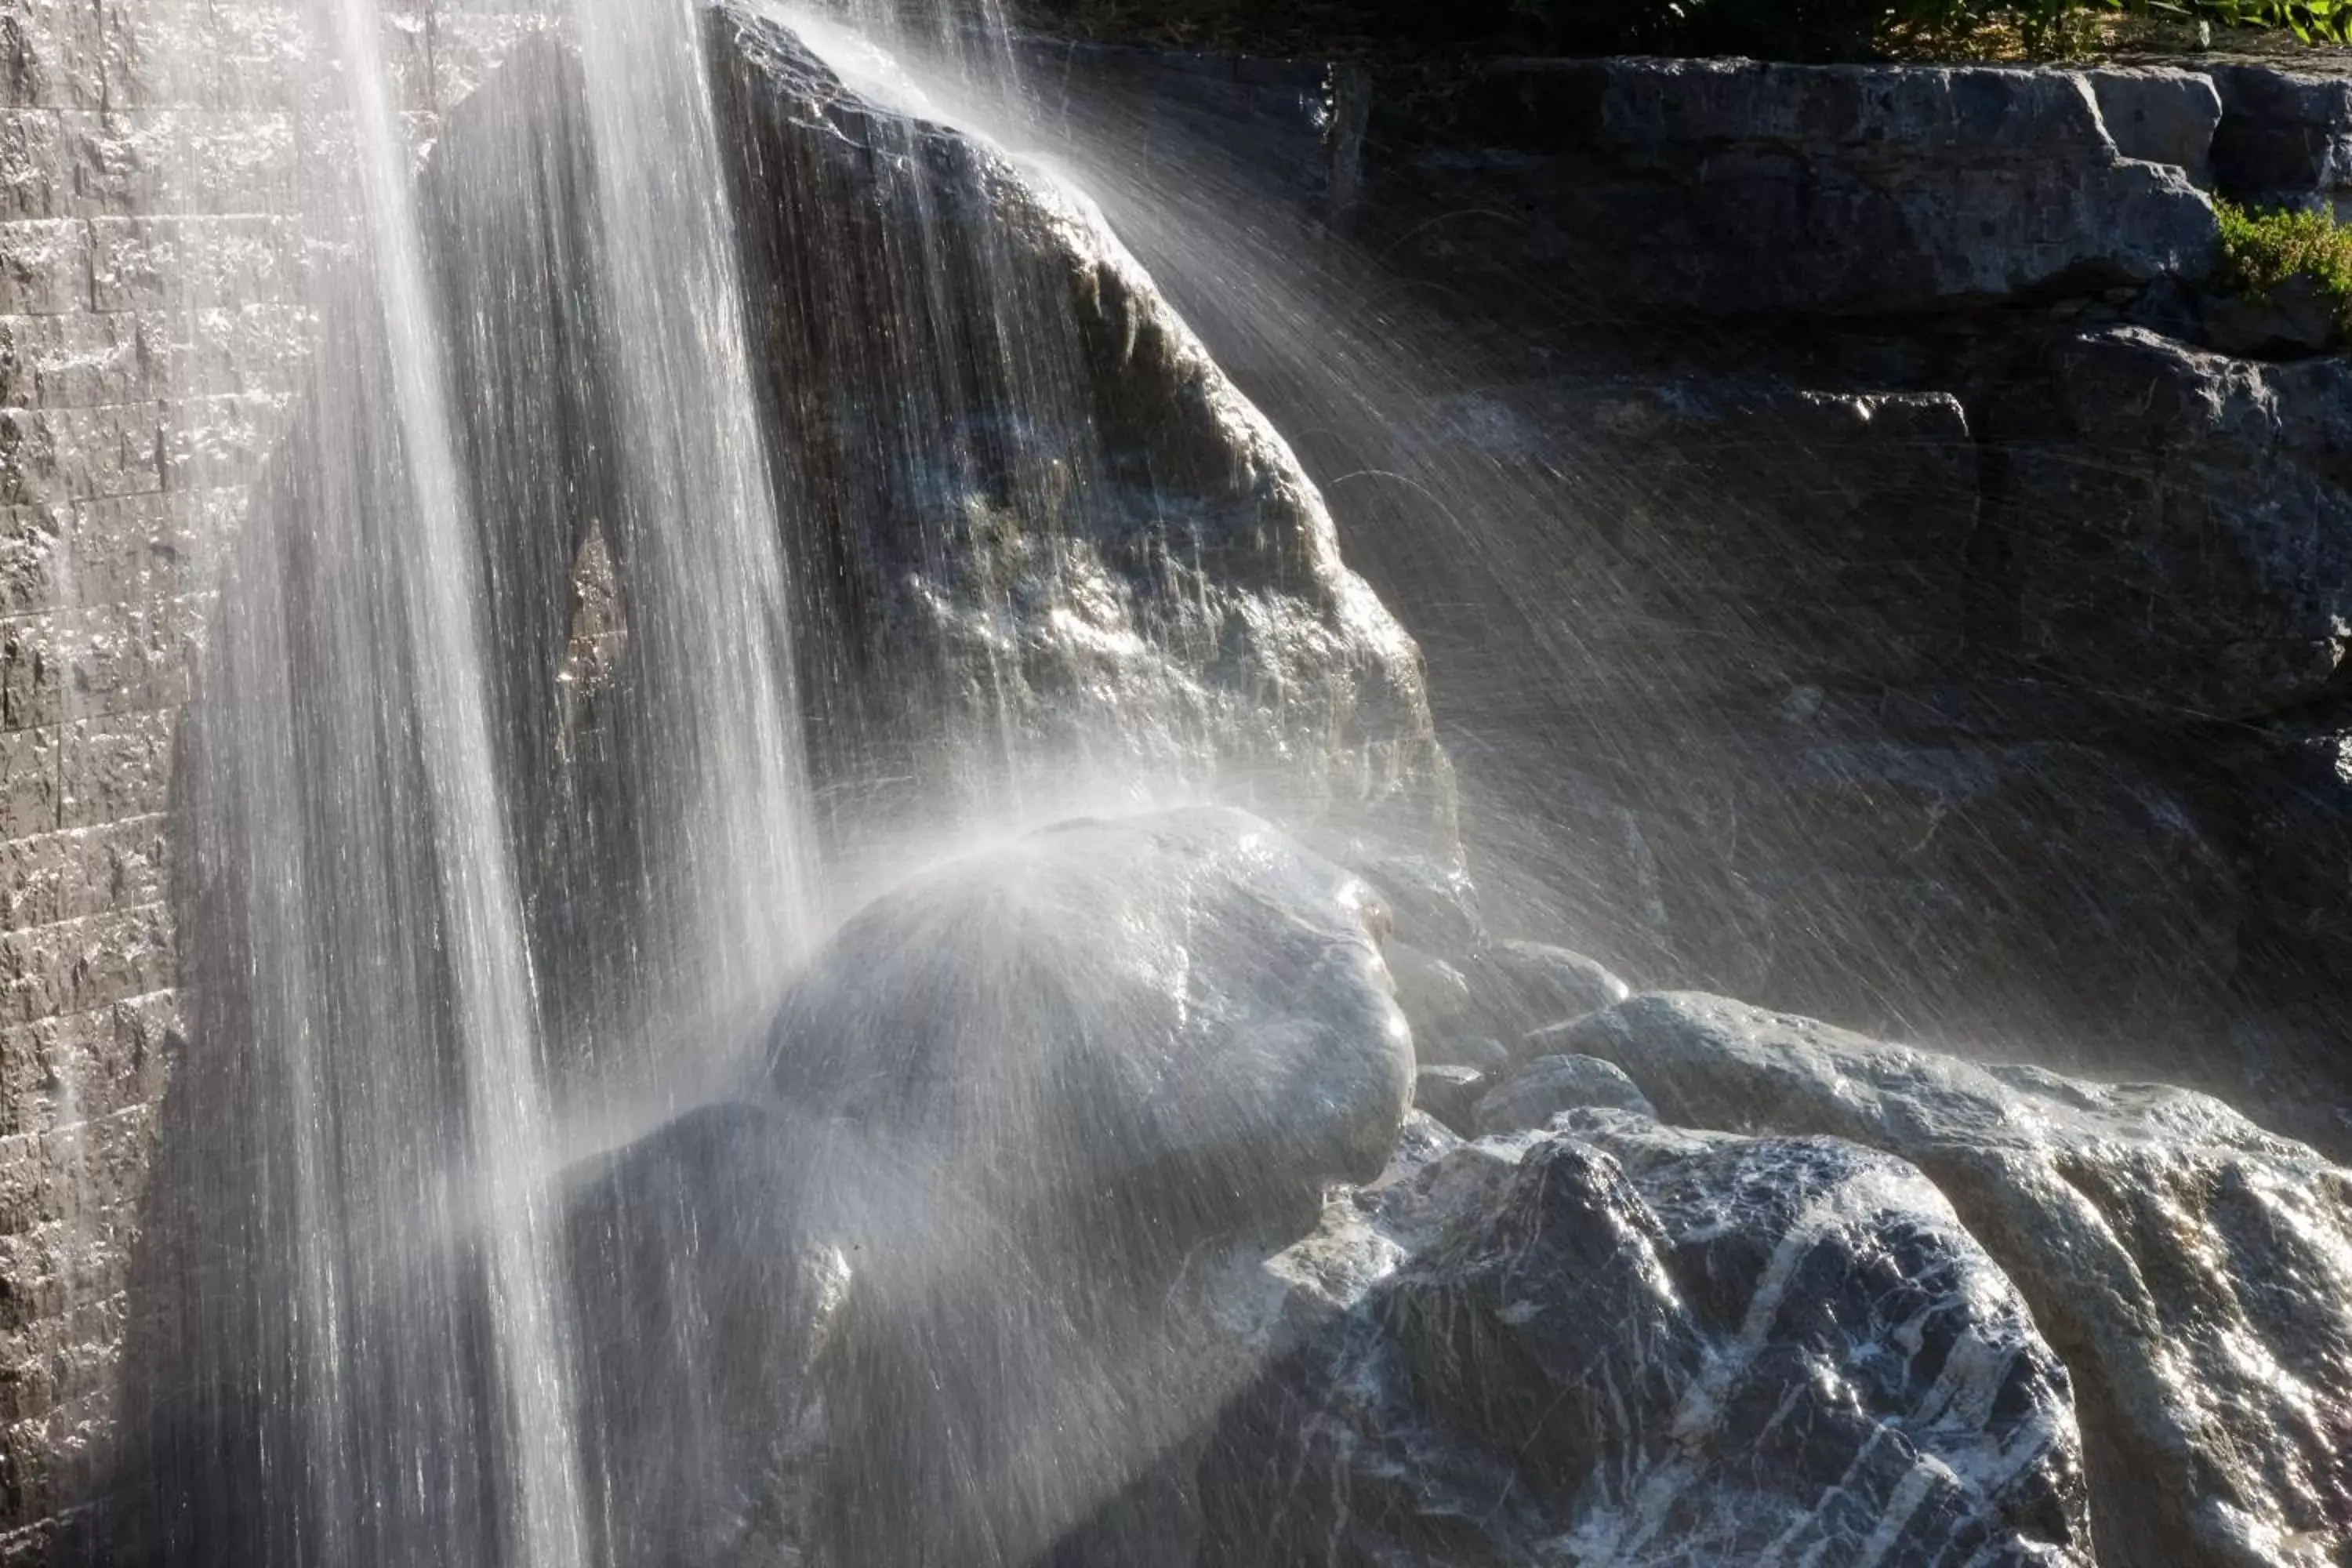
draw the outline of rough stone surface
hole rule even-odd
[[[1482,1136],[1538,1131],[1559,1113],[1583,1108],[1616,1110],[1641,1116],[1654,1116],[1654,1110],[1630,1078],[1614,1064],[1591,1057],[1570,1055],[1539,1055],[1477,1100],[1474,1130]]]
[[[2331,1560],[2352,1538],[2352,1174],[2199,1094],[2148,1085],[2096,1086],[2034,1068],[1984,1068],[1708,996],[1639,996],[1565,1033],[1561,1044],[1623,1065],[1675,1124],[1846,1138],[1914,1161],[2031,1303],[2035,1321],[2071,1370],[2081,1410],[2101,1562],[2290,1565]]]
[[[1474,1067],[1423,1064],[1416,1071],[1413,1102],[1416,1109],[1426,1112],[1453,1131],[1468,1135],[1477,1131],[1477,1107],[1490,1087],[1489,1077]]]
[[[2352,205],[2352,82],[2336,76],[2305,75],[2265,65],[2231,64],[2209,71],[2226,111],[2212,147],[2213,172],[2223,191],[2249,205],[2324,211],[2341,217]]]
[[[2007,547],[2002,585],[2017,653],[2079,685],[2168,711],[2228,720],[2260,715],[2312,699],[2328,687],[2352,642],[2352,368],[2336,357],[2276,365],[2223,358],[2133,327],[2087,332],[2054,349],[2042,379],[1990,411],[1990,435],[2010,445],[1990,521]]]
[[[1126,783],[1156,773],[1305,821],[1370,818],[1400,847],[1452,852],[1451,782],[1433,737],[1418,649],[1340,555],[1329,512],[1287,446],[1218,368],[1088,201],[977,141],[853,94],[778,24],[728,9],[715,14],[716,73],[744,228],[752,326],[780,448],[795,453],[781,512],[802,521],[818,638],[808,653],[819,762],[874,781],[913,776],[936,795],[961,775],[1006,772],[1031,792],[1102,765]],[[856,752],[904,748],[891,765],[828,752],[836,742]],[[927,236],[922,267],[893,237]]]
[[[1631,751],[1615,778],[1587,786],[1627,812],[1644,854],[1615,869],[1603,900],[1633,916],[1648,910],[1646,967],[1776,1005],[1808,1007],[1857,1026],[1930,1035],[1937,1043],[2001,1040],[2038,1048],[2053,1038],[2110,1059],[2160,1060],[2185,1071],[2203,1052],[2235,971],[2245,895],[2227,845],[2197,818],[2187,794],[2144,763],[2100,747],[2057,742],[2011,743],[1964,733],[1905,742],[1822,715],[1801,721]]]
[[[2100,68],[2083,73],[2092,88],[2104,126],[2124,158],[2177,167],[2194,184],[2203,186],[2210,182],[2213,142],[2223,118],[2222,98],[2210,76],[2186,68]]]
[[[0,1217],[0,1293],[12,1301],[0,1363],[0,1563],[34,1562],[76,1539],[67,1510],[85,1500],[110,1454],[112,1395],[155,1117],[177,1042],[173,937],[165,911],[165,810],[179,710],[210,601],[211,576],[280,423],[314,328],[303,291],[346,244],[328,225],[302,232],[303,204],[355,166],[331,151],[350,133],[318,89],[318,45],[298,11],[272,4],[7,2],[0,6],[0,1163],[16,1200]],[[414,130],[424,136],[510,44],[546,24],[537,8],[431,0],[385,15],[384,40]]]
[[[1583,1112],[1559,1133],[1459,1147],[1332,1208],[1321,1230],[1265,1266],[1266,1342],[1284,1352],[1224,1416],[1199,1471],[1211,1561],[1233,1563],[1544,1563],[1574,1558],[1629,1564],[1759,1561],[1777,1550],[1815,1563],[2089,1563],[2088,1531],[2068,1376],[2011,1288],[1927,1182],[1903,1163],[1834,1140],[1757,1140],[1667,1131],[1611,1112]]]
[[[1624,999],[1632,991],[1625,982],[1596,960],[1561,948],[1519,940],[1503,940],[1482,948],[1474,958],[1475,1002],[1487,1022],[1507,1039],[1520,1040],[1533,1030],[1579,1018]]]
[[[1456,100],[1451,139],[1415,133],[1374,174],[1373,189],[1406,224],[1440,218],[1401,240],[1413,256],[1457,279],[1508,271],[1570,275],[1597,309],[1717,315],[1929,310],[2025,295],[2060,284],[2144,282],[2168,272],[2203,270],[2218,235],[2210,205],[2179,169],[2127,158],[2109,131],[2090,82],[2071,72],[1785,66],[1705,59],[1507,63],[1489,70]]]

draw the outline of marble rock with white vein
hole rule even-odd
[[[1546,1131],[1423,1151],[1423,1163],[1332,1205],[1318,1233],[1269,1262],[1271,1369],[1225,1413],[1199,1472],[1210,1560],[1223,1563],[1655,1565],[1779,1562],[1833,1568],[2090,1563],[2087,1496],[2070,1379],[2016,1290],[1963,1228],[1944,1197],[1910,1164],[1840,1140],[1689,1133],[1618,1110],[1565,1113]]]

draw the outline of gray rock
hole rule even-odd
[[[1568,277],[1608,310],[1716,315],[1923,310],[2004,299],[2060,284],[2126,284],[2206,268],[2217,241],[2211,208],[2181,170],[2127,157],[2104,121],[2091,83],[2079,74],[1990,69],[1761,65],[1747,61],[1635,59],[1500,64],[1463,91],[1451,137],[1407,151],[1384,190],[1404,251],[1452,277]],[[2136,149],[2150,148],[2126,118]]]
[[[2352,206],[2352,82],[2336,76],[2305,75],[2265,65],[2232,63],[2214,67],[2208,71],[2221,95],[2225,113],[2212,146],[2213,171],[2220,188],[2233,199],[2251,205],[2322,210],[2342,217]]]
[[[2305,276],[2286,280],[2266,296],[2234,295],[2200,301],[2196,323],[2201,342],[2225,354],[2290,357],[2320,353],[2336,345],[2343,336],[2336,308]]]
[[[1556,1114],[1582,1108],[1616,1110],[1652,1118],[1656,1112],[1633,1080],[1614,1064],[1592,1057],[1574,1055],[1538,1055],[1507,1079],[1485,1094],[1475,1104],[1475,1131],[1483,1136],[1537,1131],[1548,1125]]]
[[[2042,1333],[2067,1362],[2080,1402],[2101,1562],[2290,1566],[2340,1553],[2352,1516],[2352,1427],[2345,1418],[2352,1378],[2352,1176],[2300,1145],[2266,1134],[2215,1100],[2160,1086],[2087,1084],[2034,1068],[1984,1068],[1715,998],[1679,994],[1640,996],[1571,1030],[1573,1046],[1637,1069],[1665,1118],[1679,1124],[1840,1136],[1911,1159],[1929,1176],[2029,1301]]]
[[[1533,1030],[1579,1018],[1624,999],[1633,993],[1626,983],[1597,961],[1564,949],[1530,942],[1505,940],[1484,948],[1475,959],[1473,986],[1479,1006],[1492,1026],[1509,1039],[1520,1039]],[[1513,1054],[1525,1058],[1523,1046]]]
[[[742,235],[752,334],[785,464],[781,513],[795,520],[810,635],[803,663],[819,772],[858,784],[862,829],[899,807],[919,820],[976,781],[983,799],[1063,790],[1097,766],[1124,781],[1154,774],[1306,823],[1320,816],[1370,823],[1389,844],[1444,858],[1454,852],[1450,775],[1433,736],[1417,647],[1341,558],[1331,516],[1288,447],[1221,371],[1085,196],[988,143],[857,97],[773,20],[723,6],[712,12],[713,77]]]
[[[1474,1006],[1470,983],[1458,967],[1403,942],[1391,942],[1384,948],[1385,958],[1395,984],[1398,1001],[1418,1038],[1425,1035],[1435,1036],[1462,1022]]]
[[[603,1506],[591,1510],[603,1561],[723,1563],[810,1547],[821,1431],[814,1401],[819,1363],[840,1331],[850,1273],[846,1254],[826,1241],[815,1202],[822,1181],[805,1163],[801,1128],[772,1108],[736,1104],[691,1112],[629,1148],[567,1173],[566,1264],[583,1375],[580,1431]]]
[[[939,867],[876,900],[829,941],[782,1006],[768,1045],[771,1090],[803,1114],[878,1131],[960,1173],[956,1184],[984,1205],[1030,1209],[1114,1191],[1146,1205],[1160,1194],[1187,1212],[1193,1233],[1213,1215],[1232,1226],[1284,1225],[1318,1211],[1327,1183],[1375,1178],[1389,1157],[1409,1103],[1413,1063],[1408,1029],[1391,997],[1362,883],[1239,811],[1202,808],[1129,818],[1070,822]]]
[[[1871,730],[1828,723],[1745,731],[1630,755],[1619,788],[1653,856],[1675,970],[1717,989],[1874,1028],[1956,1041],[2069,1039],[2080,1050],[2144,1062],[2161,1051],[2188,1065],[2203,1050],[2238,965],[2243,893],[2228,850],[2201,823],[2183,792],[2129,754],[2072,743],[2013,743],[1959,735],[1917,743],[1873,737]],[[1639,909],[1639,885],[1620,895],[1625,909]]]
[[[1416,857],[1390,855],[1360,861],[1352,856],[1347,861],[1373,885],[1391,912],[1396,935],[1404,942],[1449,958],[1467,952],[1484,939],[1484,924],[1478,910],[1475,888],[1460,866]]]
[[[827,1439],[822,1515],[833,1563],[1029,1561],[1157,1468],[1164,1454],[1207,1421],[1225,1388],[1196,1359],[1173,1289],[1189,1259],[1216,1247],[1280,1245],[1312,1225],[1330,1184],[1379,1178],[1405,1125],[1414,1073],[1410,1037],[1389,991],[1365,885],[1240,812],[1205,809],[1063,826],[937,868],[871,904],[821,951],[778,1015],[769,1056],[769,1090],[803,1121],[803,1155],[829,1176],[820,1210],[853,1266],[841,1346],[821,1373]]]
[[[1503,464],[1541,472],[1572,453],[1574,480],[1545,502],[1560,519],[1523,539],[1504,530],[1466,561],[1431,547],[1429,520],[1412,512],[1408,531],[1350,535],[1351,554],[1375,573],[1392,605],[1456,660],[1491,652],[1495,697],[1517,695],[1524,676],[1509,660],[1526,656],[1517,637],[1494,635],[1503,605],[1530,605],[1575,625],[1581,689],[1657,679],[1688,691],[1748,690],[1801,681],[1902,684],[1948,667],[1962,653],[1969,542],[1979,510],[1979,453],[1967,409],[1949,393],[1840,390],[1735,374],[1598,377],[1580,372],[1437,398],[1417,416],[1446,440]],[[1450,668],[1449,721],[1481,698],[1462,671]],[[1639,689],[1608,694],[1639,701]]]
[[[1467,1067],[1492,1077],[1507,1073],[1514,1060],[1511,1049],[1492,1037],[1442,1032],[1433,1037],[1415,1037],[1416,1060],[1425,1066]]]
[[[2019,1298],[1926,1181],[1902,1163],[1831,1140],[1752,1140],[1672,1131],[1608,1112],[1583,1112],[1571,1132],[1465,1146],[1329,1212],[1320,1232],[1267,1264],[1270,1367],[1226,1413],[1199,1471],[1210,1559],[1223,1563],[1558,1563],[1566,1546],[1577,1560],[1633,1565],[1760,1561],[1778,1551],[1821,1564],[2089,1563],[2088,1530],[2068,1379]]]
[[[1413,1100],[1417,1110],[1423,1110],[1456,1133],[1470,1135],[1477,1131],[1477,1108],[1491,1085],[1487,1075],[1469,1066],[1423,1065],[1417,1069]]]
[[[2135,327],[2084,332],[2048,354],[2043,374],[1989,411],[1989,433],[2006,447],[2007,483],[1990,523],[2007,542],[2000,584],[2018,655],[2073,683],[2172,714],[2237,720],[2279,710],[2320,694],[2344,662],[2352,620],[2352,363],[2332,357],[2276,365],[2221,358]]]
[[[2082,72],[2093,90],[2104,126],[2123,157],[2179,167],[2194,184],[2204,185],[2210,180],[2213,142],[2223,116],[2221,96],[2207,74],[2179,68],[2107,68]]]

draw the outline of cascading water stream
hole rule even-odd
[[[455,1047],[461,1060],[468,1142],[460,1158],[470,1174],[487,1266],[487,1296],[504,1427],[500,1446],[513,1468],[499,1528],[506,1560],[527,1568],[563,1568],[582,1558],[579,1482],[545,1173],[553,1163],[549,1109],[541,1077],[529,954],[488,715],[480,605],[435,310],[431,301],[404,138],[393,112],[372,0],[337,0],[335,34],[352,101],[372,295],[382,304],[413,537],[393,550],[420,710],[414,715],[437,879]]]

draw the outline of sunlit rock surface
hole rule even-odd
[[[1985,1068],[1706,995],[1644,995],[1548,1037],[1550,1049],[1589,1052],[1624,1066],[1671,1122],[1696,1127],[1843,1137],[1902,1156],[1925,1172],[2032,1305],[2036,1323],[2072,1371],[2080,1404],[2102,1561],[2139,1563],[2304,1565],[2336,1561],[2352,1539],[2352,1173],[2258,1128],[2210,1098],[2153,1085],[2091,1085],[2035,1068]]]
[[[1199,1472],[1209,1563],[1727,1563],[1773,1560],[1843,1564],[2089,1563],[2087,1514],[2067,1375],[2011,1289],[1926,1180],[1901,1162],[1830,1139],[1753,1139],[1673,1131],[1621,1112],[1580,1111],[1545,1133],[1458,1146],[1332,1208],[1319,1231],[1266,1265],[1270,1344],[1287,1351],[1224,1417]]]
[[[1052,785],[1074,767],[1215,783],[1222,798],[1278,803],[1294,820],[1329,811],[1372,817],[1400,842],[1451,845],[1451,783],[1433,734],[1418,649],[1343,562],[1328,511],[1286,445],[1227,378],[1085,197],[977,137],[894,108],[819,63],[787,27],[740,8],[713,12],[714,74],[732,153],[755,350],[766,371],[786,516],[795,520],[813,626],[803,659],[820,767],[858,777],[869,816],[882,787],[954,794],[1003,773],[1018,787]]]

